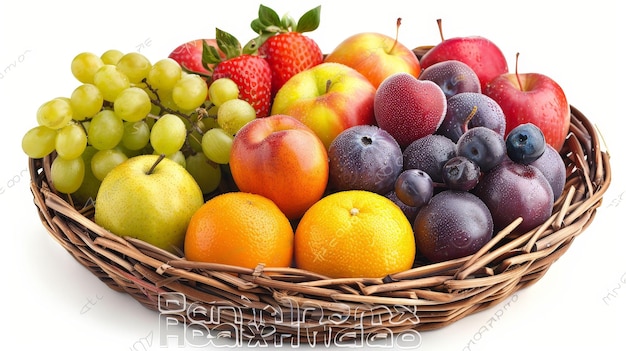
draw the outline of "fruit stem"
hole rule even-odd
[[[515,69],[515,73],[520,89],[520,90],[524,90],[523,89],[520,77],[518,70],[519,54],[519,52],[517,53],[516,54]]]
[[[468,115],[465,119],[463,125],[463,133],[467,132],[469,123],[471,120],[476,114],[478,110],[476,105],[474,105],[472,109]]]
[[[398,42],[399,34],[399,29],[401,25],[401,18],[397,18],[396,25],[396,33],[394,42],[391,48],[386,52],[389,54],[391,54],[395,48]]]
[[[442,41],[444,41],[444,38],[442,26],[442,18],[441,20],[440,18],[436,20],[438,27],[441,40]]]
[[[325,93],[328,93],[330,89],[330,87],[332,83],[332,82],[329,78],[326,82],[325,91]]]
[[[146,173],[146,175],[151,175],[154,171],[157,166],[166,156],[165,154],[160,154],[158,158],[156,159],[154,163],[151,167]]]

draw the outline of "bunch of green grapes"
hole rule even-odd
[[[237,85],[228,78],[217,79],[209,85],[200,75],[186,73],[175,60],[167,58],[152,63],[142,54],[135,52],[125,54],[117,50],[108,50],[101,55],[85,52],[76,55],[71,63],[71,73],[80,83],[69,97],[57,97],[43,103],[36,112],[37,126],[26,132],[22,140],[22,149],[29,158],[42,158],[55,152],[51,167],[51,182],[57,191],[68,194],[80,194],[87,191],[94,199],[99,184],[112,169],[129,158],[143,154],[163,154],[184,166],[196,180],[205,194],[214,191],[221,182],[223,167],[228,164],[234,136],[241,127],[256,117],[255,109],[247,102],[240,99]]]

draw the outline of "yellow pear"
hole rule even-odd
[[[158,155],[141,155],[130,158],[113,169],[102,181],[95,201],[95,223],[117,235],[136,238],[171,252],[175,252],[182,249],[187,226],[192,216],[204,203],[202,191],[192,176],[179,164],[167,158],[163,158]]]

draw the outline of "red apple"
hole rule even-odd
[[[443,40],[424,54],[420,60],[421,68],[425,69],[436,63],[451,60],[458,60],[468,65],[477,75],[481,84],[481,89],[484,90],[486,84],[496,77],[500,75],[508,72],[508,65],[505,57],[497,45],[488,39],[480,36],[475,36],[457,37],[444,39],[442,34],[441,21],[438,20],[439,29]]]
[[[373,105],[376,88],[360,73],[354,69],[342,64],[329,62],[324,62],[316,66],[300,72],[288,80],[278,91],[273,102],[271,114],[284,114],[294,117],[312,129],[322,141],[327,148],[335,137],[344,130],[355,125],[370,124],[374,123]]]
[[[311,129],[292,117],[284,115],[272,115],[267,117],[254,119],[239,130],[233,141],[230,157],[230,168],[234,182],[241,191],[262,195],[272,200],[289,219],[298,219],[314,203],[322,198],[328,182],[329,167],[327,149]]]
[[[446,96],[440,86],[430,80],[420,80],[407,73],[397,73],[384,80],[377,90],[374,103],[375,118],[378,126],[391,134],[404,150],[411,142],[427,135],[435,133],[441,124],[446,114],[447,108]]]
[[[500,105],[504,113],[506,121],[506,136],[515,127],[524,123],[533,123],[541,129],[545,137],[547,143],[557,150],[561,149],[569,130],[570,120],[570,108],[563,89],[554,80],[547,76],[539,73],[528,73],[520,74],[516,72],[500,75],[487,84],[484,94],[490,97]]]
[[[378,87],[383,80],[392,74],[400,72],[406,72],[416,77],[419,76],[421,70],[419,61],[413,51],[398,41],[397,31],[395,39],[380,33],[366,32],[353,35],[349,37],[339,44],[325,59],[326,62],[336,62],[345,64],[355,69],[367,77],[374,86]],[[400,24],[400,19],[397,20],[397,29]]]

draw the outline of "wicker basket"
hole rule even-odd
[[[589,120],[577,108],[571,107],[571,123],[570,132],[561,153],[567,167],[567,180],[565,190],[554,206],[553,215],[542,225],[522,235],[507,235],[518,222],[495,234],[492,240],[475,255],[442,263],[425,265],[378,279],[330,279],[310,272],[292,268],[259,267],[252,269],[216,264],[191,262],[132,238],[121,238],[105,230],[93,222],[94,207],[75,209],[67,197],[54,191],[49,180],[51,157],[29,160],[31,188],[41,221],[51,236],[81,264],[112,289],[129,294],[144,306],[160,312],[160,318],[170,326],[173,320],[186,327],[192,324],[237,339],[258,339],[291,342],[326,340],[330,337],[346,339],[369,338],[373,336],[407,334],[444,327],[468,315],[490,307],[540,279],[557,259],[567,251],[574,239],[590,225],[611,181],[609,155],[601,150],[598,136]]]

